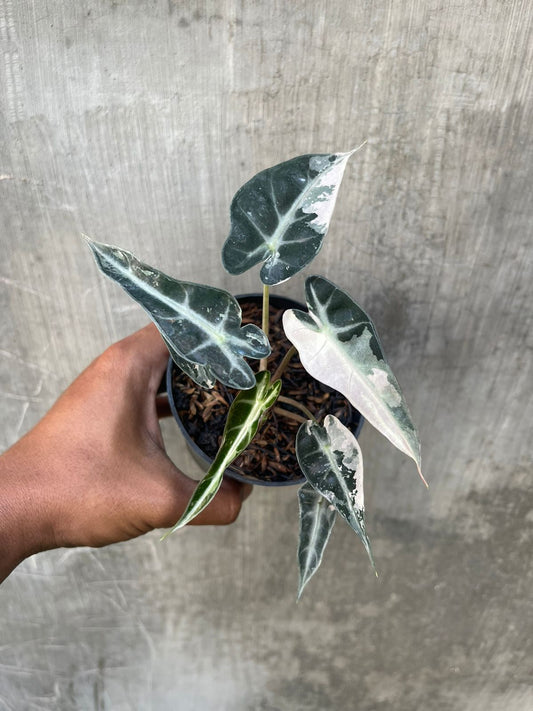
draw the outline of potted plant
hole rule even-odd
[[[271,348],[269,341],[269,288],[285,281],[309,264],[321,248],[330,223],[339,188],[350,153],[303,155],[262,171],[240,188],[231,204],[231,231],[222,248],[222,262],[228,273],[239,274],[261,262],[260,278],[263,284],[263,314],[260,326],[252,323],[242,324],[241,306],[229,292],[209,286],[177,280],[144,263],[128,251],[87,239],[100,269],[124,288],[147,312],[160,331],[174,364],[200,388],[212,389],[217,381],[236,392],[228,411],[222,441],[207,472],[195,490],[182,517],[166,535],[189,523],[213,499],[229,466],[242,454],[282,398],[284,375],[296,352],[304,369],[313,378],[341,394],[369,422],[415,462],[421,477],[419,440],[401,390],[385,358],[377,332],[369,316],[345,292],[323,276],[308,276],[305,285],[307,311],[291,307],[283,313],[283,330],[292,345],[273,374],[266,367]],[[317,569],[337,516],[343,517],[360,538],[374,567],[369,540],[365,529],[362,454],[354,433],[330,412],[319,421],[310,402],[289,403],[305,415],[295,437],[295,449],[303,483],[299,491],[300,531],[298,554],[300,578],[298,596]],[[245,358],[259,360],[255,374]]]

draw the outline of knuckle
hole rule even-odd
[[[128,372],[131,366],[131,354],[128,348],[124,345],[123,341],[119,341],[108,347],[97,359],[95,363],[102,374],[111,377],[120,373],[123,375]]]
[[[234,523],[237,519],[240,513],[241,507],[241,503],[240,499],[236,493],[232,491],[232,495],[228,496],[227,499],[225,509],[225,523],[228,525]]]

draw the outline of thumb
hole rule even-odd
[[[239,515],[244,500],[250,495],[252,487],[244,484],[228,477],[225,477],[217,493],[212,501],[196,518],[191,521],[191,525],[226,525],[235,522]]]
[[[154,496],[149,505],[145,498],[145,504],[149,506],[147,512],[152,528],[168,528],[173,526],[180,518],[186,509],[187,505],[199,482],[189,477],[178,469],[164,452],[160,451],[157,456],[159,460],[157,468],[160,473],[154,492]],[[208,506],[193,519],[190,525],[226,525],[234,522],[239,515],[243,501],[250,495],[252,487],[226,477],[225,476],[217,493]]]

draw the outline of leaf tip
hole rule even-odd
[[[84,233],[80,233],[85,242],[90,249],[94,256],[96,253],[97,249],[97,245],[98,243],[96,242],[87,235]]]
[[[368,143],[368,139],[365,139],[361,144],[354,148],[344,154],[345,155],[349,158],[355,153],[364,147]]]
[[[105,257],[105,249],[110,246],[94,240],[87,235],[83,233],[81,233],[82,238],[84,239],[92,254],[97,264],[103,272],[107,274],[107,273],[103,265],[102,259]]]
[[[296,600],[297,604],[301,599],[304,589],[308,581],[308,579],[306,580],[301,580],[299,586]]]
[[[417,470],[422,481],[426,487],[426,489],[429,489],[429,485],[427,481],[424,477],[422,473],[420,464],[418,462],[417,464]]]
[[[374,572],[376,577],[379,577],[378,573],[374,559],[370,546],[367,550],[367,551],[370,561],[372,569]]]
[[[360,537],[363,543],[364,547],[366,551],[372,568],[377,578],[378,574],[370,542],[368,538],[364,532],[364,535]]]
[[[186,521],[182,521],[182,519],[180,519],[174,526],[160,537],[160,542],[164,541],[165,540],[172,534],[183,527],[185,525]]]

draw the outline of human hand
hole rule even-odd
[[[168,359],[168,352],[155,326],[150,325],[109,347],[74,381],[40,422],[0,458],[0,581],[3,567],[5,575],[26,556],[39,551],[62,546],[101,546],[135,537],[156,528],[172,526],[181,516],[197,483],[178,470],[166,454],[158,419],[157,391]],[[191,523],[196,524],[225,524],[234,522],[251,487],[225,478],[215,500]]]

